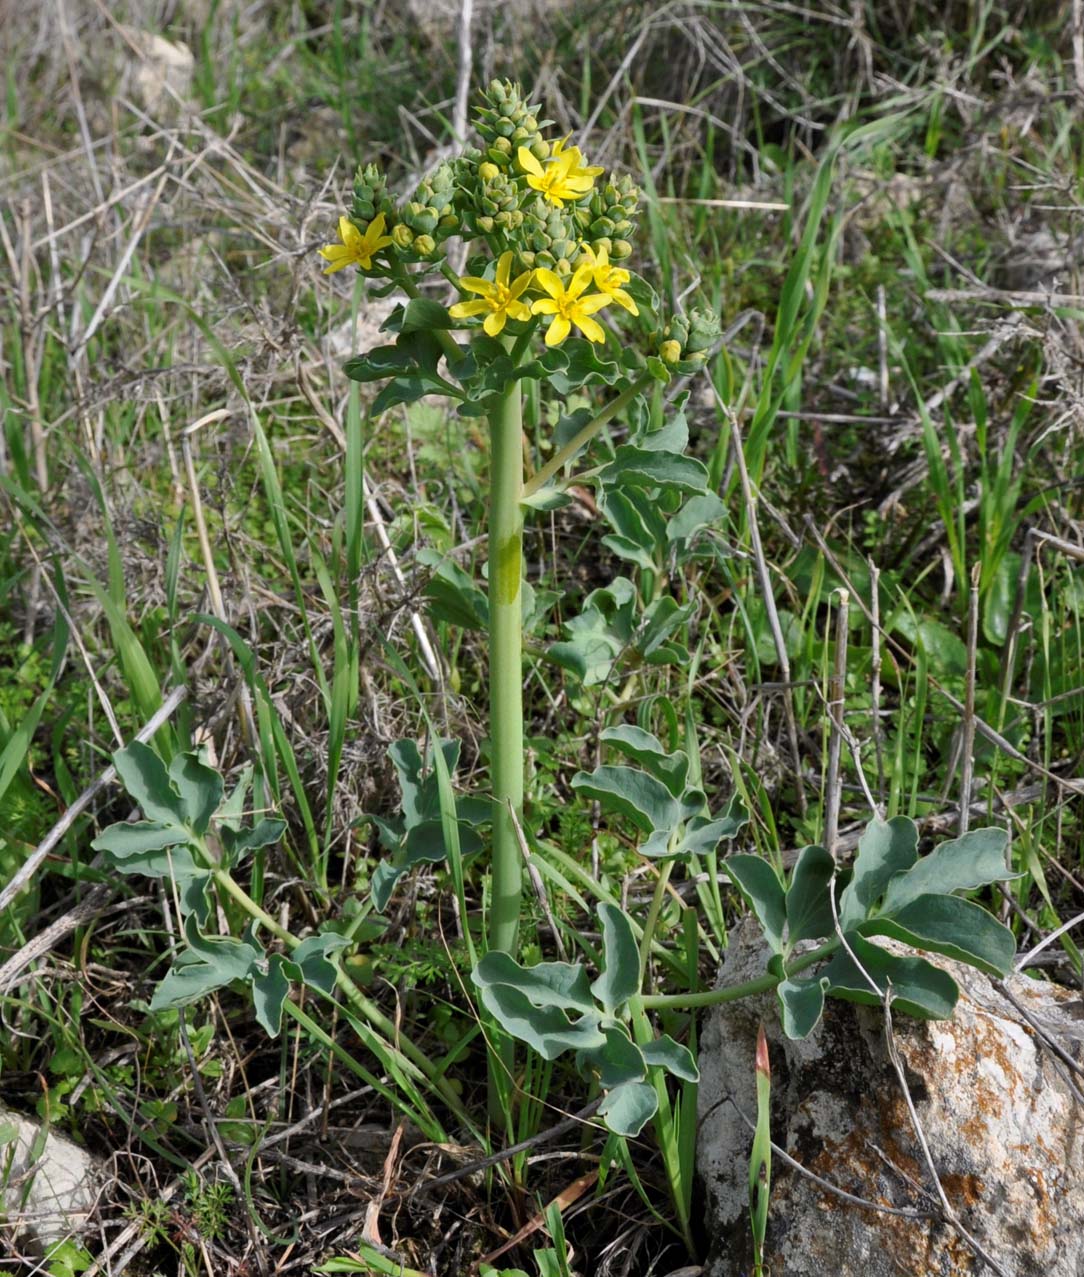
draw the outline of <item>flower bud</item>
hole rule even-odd
[[[414,234],[409,227],[402,223],[398,223],[390,232],[395,246],[401,250],[405,250],[410,249],[414,241]]]
[[[436,250],[436,243],[432,236],[428,234],[422,234],[415,238],[413,246],[415,252],[424,257],[432,255]]]
[[[627,240],[621,239],[612,240],[610,251],[611,260],[618,261],[628,258],[632,253],[632,246]]]
[[[487,161],[482,163],[479,167],[478,172],[479,176],[483,181],[488,182],[500,176],[501,170],[496,164]]]
[[[680,343],[675,340],[671,339],[663,342],[660,347],[659,353],[662,360],[668,364],[676,364],[680,361],[682,352]]]

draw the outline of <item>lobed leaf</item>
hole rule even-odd
[[[640,974],[639,953],[631,923],[625,913],[615,905],[604,901],[597,909],[602,923],[603,957],[603,970],[590,987],[591,991],[609,1015],[616,1015],[619,1008],[640,991]]]
[[[959,996],[958,987],[948,974],[921,957],[893,955],[852,933],[847,939],[863,969],[872,979],[879,992],[873,993],[869,981],[845,949],[838,951],[822,971],[821,978],[828,982],[826,991],[834,997],[867,1005],[880,1005],[886,992],[891,989],[892,1007],[919,1018],[934,1019],[950,1019]]]
[[[728,857],[724,863],[724,868],[757,918],[772,949],[778,954],[783,953],[783,935],[786,918],[786,899],[783,885],[771,864],[760,856],[740,853]]]

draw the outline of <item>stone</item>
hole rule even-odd
[[[701,1036],[698,1167],[707,1198],[708,1277],[745,1277],[752,1269],[747,1180],[751,1130],[738,1111],[755,1119],[755,1040],[759,1021],[767,1028],[772,1069],[772,1137],[807,1169],[844,1191],[881,1205],[930,1211],[918,1220],[849,1204],[775,1158],[764,1271],[789,1277],[860,1274],[864,1277],[966,1277],[990,1272],[941,1213],[888,1048],[883,1010],[827,1000],[823,1021],[804,1042],[790,1042],[783,1034],[773,994],[719,1006],[709,1016]],[[945,1194],[963,1226],[1009,1277],[1084,1277],[1084,1080],[1044,1042],[1029,1018],[1072,1059],[1084,1063],[1084,1002],[1072,990],[1017,974],[1004,981],[1004,989],[1028,1014],[1021,1014],[988,977],[967,966],[933,957],[959,984],[961,995],[953,1020],[928,1022],[893,1014],[893,1035],[915,1107]],[[739,983],[763,974],[768,954],[755,921],[748,917],[733,931],[720,983]],[[887,948],[906,953],[905,947],[877,938]]]
[[[0,1165],[5,1169],[0,1178],[0,1209],[9,1224],[22,1224],[25,1230],[19,1249],[39,1252],[80,1231],[88,1219],[96,1198],[99,1185],[98,1164],[92,1155],[71,1140],[50,1130],[43,1135],[43,1123],[0,1106]]]

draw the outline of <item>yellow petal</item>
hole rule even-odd
[[[505,326],[506,314],[504,309],[493,311],[486,317],[483,324],[483,328],[486,334],[492,337],[498,336]]]
[[[638,316],[639,312],[636,304],[632,297],[623,289],[614,289],[610,295],[614,301],[625,309],[634,316]]]
[[[361,235],[357,227],[346,216],[341,216],[339,220],[339,233],[344,245],[350,246],[352,241],[360,241]]]
[[[583,263],[574,273],[567,290],[567,296],[571,298],[578,297],[586,288],[591,281],[593,270],[589,264]]]
[[[568,335],[571,329],[570,321],[562,315],[557,315],[551,322],[547,331],[545,341],[547,346],[555,346],[564,340]]]
[[[496,272],[496,280],[499,285],[507,287],[509,279],[513,255],[511,251],[507,251],[501,254],[498,260]]]
[[[577,312],[583,313],[588,315],[596,313],[610,303],[612,299],[610,295],[604,294],[592,294],[578,302],[575,308]]]
[[[511,298],[514,299],[522,295],[532,283],[534,271],[528,271],[521,274],[510,286],[509,290]]]
[[[531,312],[535,314],[556,314],[558,310],[558,304],[555,300],[548,298],[542,298],[534,301],[531,306]]]
[[[525,321],[529,319],[531,314],[531,309],[526,303],[519,301],[511,300],[507,306],[507,313],[510,318],[521,321]]]
[[[373,220],[367,229],[366,234],[371,234],[375,239],[381,236],[385,233],[386,221],[385,214],[381,211]]]
[[[528,148],[521,146],[517,152],[517,159],[521,169],[537,178],[542,176],[543,170],[539,161]]]
[[[450,316],[456,319],[466,318],[485,313],[491,310],[487,301],[479,299],[457,303],[449,309]]]
[[[560,278],[551,270],[545,267],[534,270],[535,282],[547,293],[553,298],[559,300],[565,295],[565,288]]]
[[[605,341],[605,332],[597,321],[577,310],[573,317],[578,328],[592,342],[601,343]]]
[[[481,277],[464,276],[459,279],[459,286],[467,291],[489,297],[495,290],[493,283]]]

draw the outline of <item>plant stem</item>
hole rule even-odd
[[[336,966],[336,986],[355,1012],[386,1038],[389,1046],[398,1051],[420,1076],[425,1078],[460,1120],[470,1125],[468,1116],[455,1092],[440,1074],[434,1062],[412,1042],[401,1035],[394,1024],[371,1000],[364,996],[350,977]],[[255,902],[225,869],[213,868],[212,873],[216,884],[251,917],[262,925],[292,952],[301,942]],[[204,849],[209,863],[213,863],[208,852]]]
[[[735,1001],[774,989],[781,981],[781,977],[771,974],[766,974],[752,981],[698,993],[683,993],[663,995],[645,995],[640,998],[641,1005],[646,1009],[693,1009],[713,1006]],[[839,939],[834,939],[817,949],[795,959],[786,969],[786,976],[791,976],[831,955],[839,946]]]
[[[493,797],[492,873],[488,947],[512,953],[516,943],[522,891],[522,859],[515,826],[522,816],[524,777],[521,590],[523,517],[520,503],[523,486],[522,403],[520,383],[515,380],[498,398],[490,416],[491,442],[490,513],[488,535],[489,557],[489,617],[491,782]]]
[[[613,417],[619,413],[653,381],[651,373],[644,373],[620,394],[550,459],[523,487],[522,496],[527,498],[537,491],[587,444]]]
[[[660,866],[653,895],[645,922],[640,945],[640,986],[642,990],[646,978],[652,943],[664,900],[668,883],[674,864],[674,860],[667,860]]]

